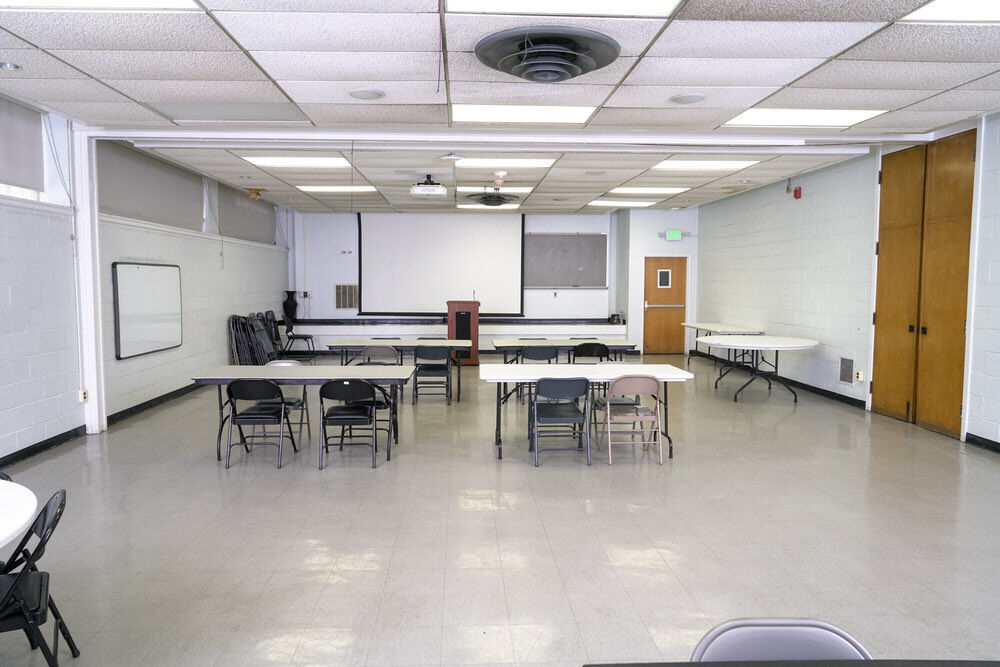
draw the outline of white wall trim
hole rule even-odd
[[[100,214],[100,222],[141,229],[179,236],[204,240],[221,241],[227,244],[279,250],[289,252],[288,248],[271,244],[235,238],[186,229],[135,219],[105,214]]]
[[[0,203],[7,205],[20,206],[29,210],[50,212],[58,214],[70,216],[73,212],[72,207],[42,202],[40,201],[4,195],[0,195]]]
[[[986,131],[986,113],[978,118],[976,142],[972,214],[971,218],[967,294],[966,327],[963,376],[962,405],[959,440],[966,441],[967,430],[970,411],[970,401],[973,367],[976,294],[981,217],[985,135]]]
[[[874,317],[869,326],[868,361],[865,370],[869,388],[866,392],[865,401],[865,410],[870,412],[872,408],[872,398],[871,385],[874,365],[875,333]],[[881,183],[874,190],[874,217],[873,221],[874,231],[873,235],[876,246],[879,242],[881,195]],[[878,307],[877,298],[877,280],[880,256],[875,254],[871,271],[871,302],[873,314],[877,312]],[[882,174],[882,161],[887,151],[880,149],[877,153],[876,174]],[[875,252],[875,247],[871,252]]]

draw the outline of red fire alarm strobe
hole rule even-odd
[[[802,193],[802,188],[800,187],[795,187],[793,191],[793,196],[795,200],[801,199]]]

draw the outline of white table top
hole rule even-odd
[[[495,348],[515,348],[549,346],[565,348],[571,348],[584,343],[601,343],[612,349],[633,349],[637,344],[621,339],[562,339],[550,338],[548,339],[492,339],[492,343]]]
[[[810,339],[763,335],[711,335],[696,338],[698,342],[714,347],[729,349],[756,350],[792,350],[807,349],[817,346],[820,342]]]
[[[682,326],[692,329],[710,332],[713,334],[728,335],[760,335],[764,333],[763,330],[731,324],[714,322],[683,322]]]
[[[384,366],[380,365],[352,365],[342,366],[326,365],[276,366],[228,365],[207,368],[204,372],[191,376],[196,384],[226,384],[237,379],[268,379],[280,384],[319,385],[329,380],[344,379],[362,379],[378,384],[403,384],[414,374],[415,366],[409,365]]]
[[[393,339],[363,338],[347,338],[337,340],[327,345],[328,348],[356,347],[379,346],[408,347],[425,346],[445,346],[458,349],[465,348],[471,348],[471,340],[455,339],[428,339],[406,338]]]
[[[0,547],[18,539],[34,519],[37,507],[37,499],[35,495],[30,489],[12,482],[0,481]]]
[[[564,378],[584,377],[593,382],[607,382],[623,375],[635,374],[650,375],[663,382],[684,381],[695,377],[691,373],[667,364],[601,363],[603,364],[483,364],[479,366],[480,379],[487,382],[533,382],[543,377]]]

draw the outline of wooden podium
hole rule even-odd
[[[458,340],[471,340],[472,344],[469,351],[453,351],[453,358],[456,363],[462,365],[478,365],[478,324],[480,301],[451,300],[446,302],[448,307],[448,338]]]

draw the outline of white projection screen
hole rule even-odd
[[[447,300],[479,300],[481,314],[498,315],[521,315],[523,310],[522,263],[523,219],[520,213],[485,213],[481,214],[359,214],[359,246],[360,313],[369,315],[440,314],[447,312]]]
[[[111,265],[114,297],[116,359],[124,359],[180,346],[182,342],[182,317],[180,267],[176,265],[163,265],[127,262],[116,262]]]

